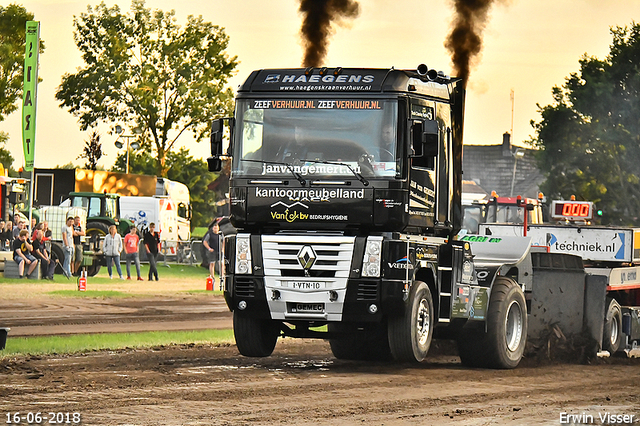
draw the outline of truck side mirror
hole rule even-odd
[[[439,127],[437,121],[431,120],[424,122],[423,132],[424,148],[424,155],[432,157],[438,155],[439,143]]]
[[[208,157],[207,160],[208,167],[208,171],[213,172],[220,172],[222,168],[222,161],[219,157],[215,156],[217,157]]]
[[[222,153],[222,143],[224,127],[223,120],[225,119],[217,119],[213,120],[211,128],[211,137],[210,141],[211,147],[211,155],[214,157],[219,157]]]
[[[423,136],[424,131],[423,122],[414,122],[411,129],[412,139],[411,151],[410,156],[413,157],[423,157],[423,152],[424,145]]]
[[[421,157],[425,156],[430,157],[437,156],[439,144],[439,127],[437,122],[432,120],[422,122],[420,121],[414,123],[412,126],[412,152],[411,157]]]

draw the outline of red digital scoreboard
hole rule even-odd
[[[584,221],[593,220],[593,203],[586,201],[561,201],[553,200],[551,207],[551,217],[556,220],[563,219],[573,221],[579,220]]]

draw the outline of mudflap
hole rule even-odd
[[[535,252],[531,254],[533,266],[533,277],[532,290],[529,296],[530,300],[528,340],[525,356],[538,356],[546,358],[572,357],[587,358],[595,357],[602,346],[606,292],[606,281],[602,277],[585,274],[581,257],[573,255],[555,253]]]

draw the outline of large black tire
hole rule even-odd
[[[608,298],[606,299],[607,307],[603,332],[603,349],[609,351],[612,355],[619,350],[622,342],[622,315],[621,308],[616,299]]]
[[[101,268],[101,264],[99,259],[95,258],[90,266],[86,266],[87,274],[90,278],[98,274]]]
[[[56,274],[63,274],[63,269],[62,267],[64,263],[64,255],[65,257],[64,251],[62,247],[56,243],[52,242],[51,245],[51,257],[56,265],[54,272]]]
[[[402,315],[388,318],[388,337],[391,354],[396,361],[405,362],[421,362],[426,358],[433,336],[433,331],[435,319],[435,314],[431,292],[425,282],[415,281],[412,286],[407,305]]]
[[[247,316],[237,311],[234,311],[233,319],[234,335],[239,352],[244,356],[251,357],[266,357],[272,354],[276,344],[280,331],[278,323],[272,320],[258,319]]]
[[[463,329],[458,339],[459,354],[463,364],[467,366],[475,367],[509,369],[517,367],[525,350],[528,323],[525,297],[521,288],[514,280],[504,277],[497,277],[492,287],[487,315],[486,333],[483,328],[467,328]]]
[[[88,222],[86,228],[86,237],[90,244],[90,250],[96,252],[102,251],[102,246],[104,241],[104,237],[108,234],[108,225],[104,223],[98,222]]]
[[[328,326],[328,332],[341,334],[345,337],[330,339],[329,341],[332,352],[336,358],[346,360],[387,361],[391,360],[391,353],[388,340],[386,324],[367,327],[363,330],[359,330],[357,326],[352,324],[336,323],[330,323]]]

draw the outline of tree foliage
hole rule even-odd
[[[171,152],[167,154],[166,162],[168,171],[166,178],[183,183],[189,188],[193,214],[191,222],[193,227],[198,226],[205,226],[217,215],[215,204],[217,195],[206,188],[218,175],[209,172],[206,161],[192,157],[187,149],[183,147],[176,152]],[[147,150],[142,149],[130,151],[129,166],[130,173],[151,175],[155,175],[155,160]],[[126,151],[118,156],[112,171],[124,172],[126,165]]]
[[[14,159],[9,150],[4,146],[8,140],[8,133],[0,131],[0,164],[2,164],[3,168],[7,170],[11,169]]]
[[[102,121],[121,124],[130,129],[142,129],[141,139],[150,140],[156,156],[155,174],[166,177],[168,168],[165,160],[179,137],[186,132],[192,132],[198,142],[208,133],[209,122],[214,118],[231,114],[233,107],[233,92],[225,87],[237,64],[236,57],[230,58],[225,51],[229,40],[223,29],[203,20],[201,16],[189,16],[184,27],[177,25],[174,11],[166,12],[144,8],[144,0],[133,0],[130,13],[124,15],[117,5],[110,8],[103,2],[74,19],[74,34],[76,43],[82,54],[85,65],[74,74],[65,74],[56,94],[61,106],[66,108],[77,117],[83,130]]]
[[[86,161],[84,167],[86,169],[93,170],[97,170],[97,166],[98,162],[103,155],[102,149],[100,141],[100,135],[96,129],[90,133],[89,140],[85,141],[85,145],[83,148],[83,152],[76,159],[85,159]]]
[[[6,116],[19,108],[17,102],[22,96],[26,30],[26,22],[34,19],[34,15],[26,10],[22,5],[11,4],[5,7],[0,4],[0,121],[4,120]],[[44,43],[40,41],[40,53],[44,52]]]
[[[568,198],[573,194],[579,199],[596,202],[603,211],[603,223],[628,225],[637,224],[640,211],[640,24],[633,23],[630,27],[617,27],[611,29],[613,41],[606,59],[602,60],[584,55],[580,61],[580,72],[570,74],[562,88],[553,87],[553,104],[542,107],[537,105],[543,119],[539,122],[531,121],[537,136],[530,142],[539,149],[538,165],[547,177],[541,188],[547,196]]]

